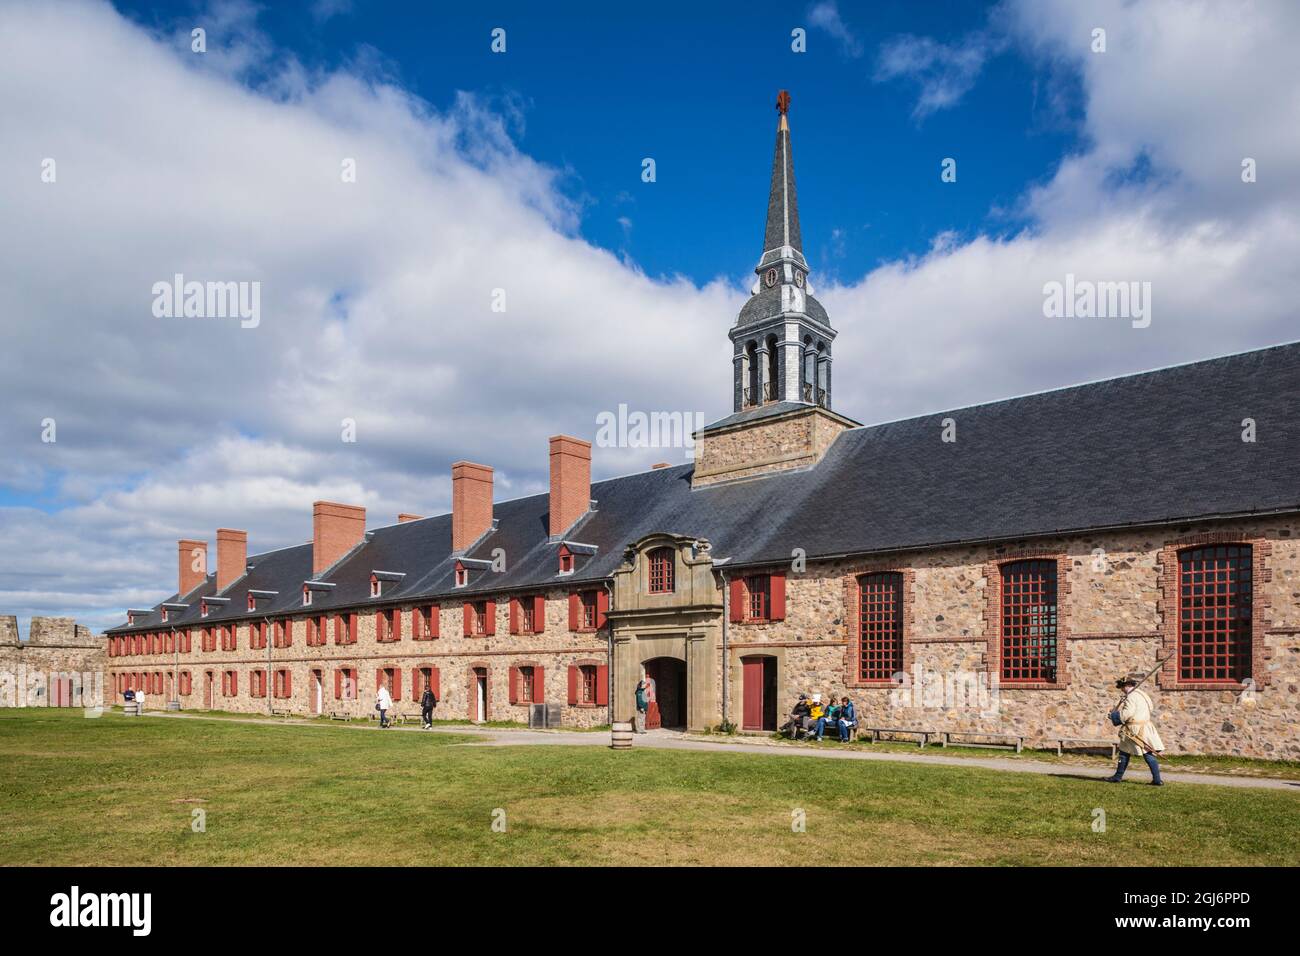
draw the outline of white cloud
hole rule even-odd
[[[936,111],[954,106],[974,85],[986,62],[1005,48],[1004,38],[986,31],[976,31],[951,44],[941,43],[929,37],[906,35],[893,38],[882,45],[876,66],[875,79],[881,82],[902,78],[912,81],[920,88],[913,115],[919,120]]]
[[[809,22],[815,27],[823,30],[833,38],[838,41],[843,52],[847,55],[855,58],[862,55],[863,49],[861,41],[847,26],[840,15],[837,4],[831,0],[824,0],[810,7],[808,15]]]

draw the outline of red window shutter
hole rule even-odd
[[[354,611],[348,615],[348,639],[349,643],[355,643],[357,639],[357,628],[358,616]]]
[[[374,621],[376,637],[377,641],[385,641],[388,637],[385,618],[385,612],[381,611],[376,611],[374,615]]]
[[[284,647],[290,647],[293,643],[293,623],[292,619],[286,619],[284,622]]]
[[[230,680],[231,688],[231,696],[238,696],[238,676],[237,672],[230,672],[231,682]]]
[[[744,611],[744,585],[742,580],[738,578],[730,581],[730,592],[729,596],[730,606],[729,621],[735,623],[742,622],[745,616]]]
[[[292,697],[292,673],[288,670],[284,670],[284,696],[288,698]]]
[[[596,703],[599,705],[608,705],[608,665],[598,665],[596,671]]]
[[[463,626],[464,636],[468,637],[473,635],[474,631],[474,613],[473,604],[469,602],[464,602],[463,607],[464,628]]]
[[[392,640],[396,641],[400,641],[402,636],[402,615],[399,609],[395,609],[391,612],[392,634]]]
[[[516,597],[511,597],[509,603],[509,627],[511,635],[520,633],[520,600]],[[512,690],[512,703],[514,702]]]
[[[597,613],[596,624],[598,629],[605,627],[607,615],[609,607],[609,592],[603,587],[597,591]]]
[[[412,609],[412,619],[411,628],[413,640],[419,640],[423,639],[423,612],[421,608],[417,607]]]
[[[343,671],[340,669],[335,669],[334,676],[334,693],[336,699],[342,699],[342,689]]]
[[[541,666],[535,666],[533,673],[533,701],[537,703],[544,703],[545,699],[544,690],[544,668]]]
[[[421,695],[421,674],[419,668],[412,668],[411,673],[411,696],[412,700],[418,702]]]
[[[579,668],[575,665],[570,665],[568,669],[568,692],[567,697],[569,705],[576,705],[578,697]]]
[[[440,670],[436,667],[432,667],[430,671],[430,685],[436,698],[441,698],[440,685]]]
[[[544,595],[538,595],[533,598],[533,633],[541,633],[545,631],[545,611],[546,603]]]
[[[509,668],[509,701],[512,705],[518,703],[519,668],[513,666]]]
[[[784,572],[773,572],[770,576],[770,605],[769,620],[778,621],[784,620],[786,603],[785,594],[786,577]]]
[[[490,599],[485,602],[486,606],[486,617],[485,636],[491,636],[495,634],[496,616],[496,602]]]
[[[577,592],[571,592],[569,596],[569,631],[576,631],[580,628],[581,618],[580,598]]]
[[[383,686],[384,678],[384,672],[382,668],[376,669],[376,692]]]
[[[432,639],[440,636],[440,605],[432,605],[430,609],[429,635]]]
[[[397,701],[401,700],[402,678],[402,673],[400,668],[393,668],[392,695],[393,700]]]

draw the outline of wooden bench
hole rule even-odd
[[[272,709],[271,712],[272,716],[286,718],[293,716],[292,711],[285,709]]]
[[[329,719],[332,720],[346,721],[352,719],[349,715],[341,712],[331,711],[329,714]]]
[[[1058,756],[1063,756],[1065,748],[1080,749],[1108,749],[1112,760],[1116,759],[1118,747],[1116,740],[1107,738],[1063,738],[1057,738],[1057,750]]]
[[[838,719],[826,722],[823,739],[831,739],[840,742]],[[794,730],[794,740],[803,739],[807,740],[813,739],[815,730],[807,729],[797,725]],[[849,742],[853,741],[856,737],[860,721],[856,721],[848,728]]]
[[[950,745],[957,746],[997,749],[1013,749],[1017,754],[1023,750],[1024,736],[1006,733],[966,732],[943,732],[941,746],[946,747]],[[980,740],[959,740],[953,738],[984,738]]]
[[[881,734],[900,735],[915,735],[918,739],[918,746],[924,748],[928,743],[931,737],[936,736],[936,732],[931,730],[889,727],[868,727],[863,729],[870,733],[870,743],[878,742],[882,740]]]

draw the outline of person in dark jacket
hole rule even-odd
[[[422,729],[431,729],[432,725],[432,718],[433,710],[436,706],[438,701],[430,686],[427,683],[421,699]]]
[[[841,742],[848,742],[851,727],[856,726],[856,714],[854,706],[849,698],[846,696],[841,699],[841,705],[838,712],[837,725]]]
[[[799,729],[804,728],[804,722],[810,713],[810,706],[806,694],[800,694],[797,702],[791,712],[789,721],[779,729],[783,733],[788,733],[792,740],[797,738]]]

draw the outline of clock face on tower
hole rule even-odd
[[[794,282],[796,286],[802,288],[804,284],[804,274],[796,269],[794,272]]]
[[[776,285],[777,279],[777,270],[774,268],[770,268],[766,273],[764,278],[766,286],[770,288]]]

